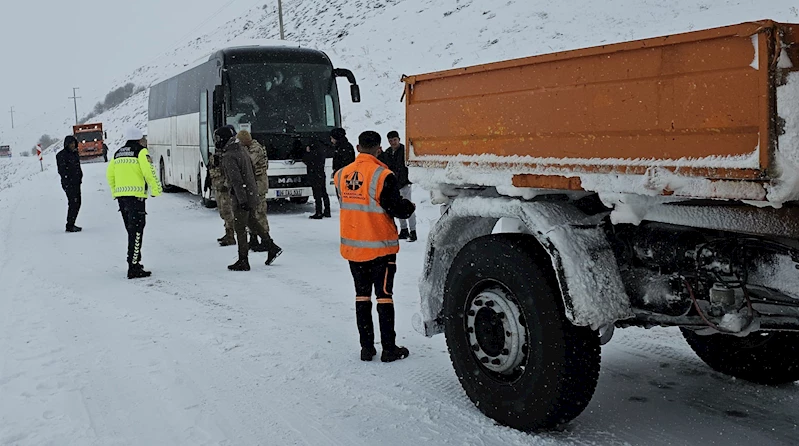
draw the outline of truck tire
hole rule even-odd
[[[504,425],[526,431],[548,429],[571,420],[580,414],[589,403],[597,383],[601,357],[598,333],[589,328],[575,326],[566,318],[561,294],[552,272],[548,255],[532,244],[537,242],[522,234],[498,234],[472,240],[462,249],[450,267],[444,292],[444,314],[446,339],[453,367],[467,395],[483,414]]]
[[[684,337],[696,354],[709,366],[718,372],[758,384],[777,385],[799,381],[799,333],[783,332],[754,332],[745,337],[719,334],[701,336],[688,329],[681,329]]]
[[[291,203],[296,204],[304,204],[308,203],[309,199],[309,197],[291,197],[290,200]]]

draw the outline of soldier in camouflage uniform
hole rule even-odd
[[[237,135],[237,139],[250,155],[257,183],[259,200],[257,208],[255,210],[255,217],[264,228],[269,232],[269,226],[267,216],[267,208],[266,195],[268,191],[268,178],[267,174],[268,162],[268,157],[265,149],[258,141],[253,139],[250,133],[246,130],[240,130]],[[267,251],[268,247],[264,240],[259,243],[257,234],[250,233],[250,246],[253,251],[260,252]]]
[[[224,221],[225,235],[217,240],[221,246],[228,246],[236,244],[234,225],[234,216],[231,203],[230,188],[222,171],[221,162],[222,153],[218,151],[209,156],[209,161],[207,181],[204,189],[212,188],[220,215]]]

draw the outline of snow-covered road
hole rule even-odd
[[[359,362],[352,286],[347,265],[338,255],[338,208],[331,219],[317,221],[306,219],[313,206],[271,206],[272,235],[285,251],[272,267],[263,266],[261,253],[251,257],[253,272],[229,273],[225,266],[235,260],[235,247],[219,248],[215,239],[222,235],[222,222],[215,210],[202,209],[196,198],[184,192],[150,199],[142,260],[154,277],[133,281],[125,280],[125,235],[122,222],[105,184],[103,164],[84,165],[83,206],[78,221],[83,233],[64,234],[65,201],[52,165],[39,174],[32,158],[1,162],[0,172],[13,186],[0,189],[0,444],[21,445],[201,445],[212,444],[233,445],[370,445],[709,444],[799,444],[799,384],[771,388],[745,383],[713,372],[696,357],[675,329],[619,330],[611,343],[603,347],[602,371],[596,393],[586,412],[559,432],[531,435],[498,426],[479,412],[463,393],[449,362],[443,336],[427,339],[412,330],[411,319],[418,306],[417,279],[421,273],[425,235],[439,211],[425,202],[420,206],[420,242],[402,244],[395,292],[398,340],[412,351],[409,359],[391,364]]]

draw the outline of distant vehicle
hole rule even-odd
[[[213,130],[227,124],[233,125],[237,130],[246,129],[266,148],[269,160],[269,199],[287,199],[304,204],[313,193],[306,176],[306,167],[300,160],[305,147],[312,144],[324,147],[327,152],[326,167],[329,179],[332,173],[332,148],[330,144],[330,130],[341,125],[336,77],[346,77],[350,83],[352,102],[360,102],[359,88],[351,71],[334,68],[326,54],[318,50],[284,47],[250,46],[223,49],[212,54],[206,62],[150,87],[148,121],[149,149],[166,191],[176,186],[201,196],[205,204],[211,205],[213,198],[203,187],[209,154],[214,153]]]
[[[0,158],[11,158],[12,154],[11,149],[9,145],[0,145]]]
[[[82,124],[73,126],[73,134],[78,141],[78,149],[79,155],[82,161],[96,160],[101,156],[106,163],[108,159],[108,148],[104,141],[107,137],[106,133],[104,132],[102,123],[91,123],[87,124]]]

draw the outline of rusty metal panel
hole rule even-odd
[[[647,169],[647,160],[660,167],[680,170],[680,174],[720,179],[764,179],[773,147],[775,26],[774,22],[764,21],[677,35],[532,57],[422,75],[406,77],[406,130],[411,149],[409,164],[417,165],[479,155],[524,156],[525,163],[556,175],[561,171],[633,173]],[[682,160],[699,160],[686,165]],[[725,166],[725,159],[735,160]]]

